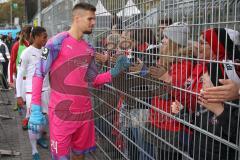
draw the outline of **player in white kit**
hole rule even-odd
[[[36,66],[36,65],[39,61],[41,59],[42,51],[42,47],[46,44],[47,40],[47,34],[45,29],[41,27],[36,27],[32,29],[32,32],[33,44],[24,50],[20,58],[20,62],[16,81],[16,86],[17,102],[19,106],[23,106],[24,101],[23,100],[22,89],[24,88],[21,86],[25,85],[26,97],[26,105],[27,107],[26,118],[29,118],[31,113],[30,112],[31,101],[32,95],[32,79],[35,72]],[[49,147],[48,146],[44,137],[43,136],[44,131],[44,127],[41,128],[43,128],[41,133],[34,132],[31,130],[27,131],[29,132],[29,138],[32,146],[32,150],[33,160],[37,160],[40,159],[39,156],[36,146],[37,142],[41,147],[45,148]],[[49,82],[48,75],[44,80],[41,98],[42,96],[42,112],[45,114],[49,113],[48,112],[49,90]],[[27,77],[26,78],[25,84],[23,84],[23,76]]]

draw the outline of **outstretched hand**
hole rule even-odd
[[[218,116],[219,115],[223,112],[224,108],[222,103],[219,101],[212,101],[212,102],[207,99],[203,96],[206,91],[212,88],[216,88],[212,86],[214,85],[213,84],[208,73],[205,73],[203,76],[203,86],[201,91],[200,92],[200,96],[198,98],[198,103],[207,109],[212,112],[216,115]]]
[[[218,103],[226,101],[230,101],[232,100],[239,99],[239,93],[240,85],[233,81],[229,79],[223,80],[225,79],[220,79],[219,82],[223,85],[221,86],[206,88],[201,94],[202,98],[206,100],[207,102],[212,103]]]
[[[109,57],[109,55],[107,54],[96,53],[95,58],[96,62],[100,64],[104,64],[108,61]]]
[[[117,76],[122,72],[129,68],[130,64],[130,62],[126,56],[120,55],[122,56],[120,56],[117,58],[115,66],[110,70],[110,72],[112,76],[112,77],[116,77]]]
[[[140,72],[142,69],[144,65],[144,64],[138,57],[137,59],[137,63],[132,66],[129,67],[129,71],[132,72]]]
[[[176,99],[176,101],[172,103],[171,108],[172,113],[174,114],[178,114],[180,111],[181,110],[184,108],[182,104],[178,101]]]
[[[151,77],[157,79],[158,80],[162,79],[161,78],[164,74],[165,73],[168,71],[163,67],[161,66],[157,67],[151,66],[149,70],[150,75]]]

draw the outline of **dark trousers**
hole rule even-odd
[[[3,68],[3,75],[1,75],[2,84],[4,89],[8,89],[7,77],[8,75],[8,63],[10,62],[1,62],[1,64]]]

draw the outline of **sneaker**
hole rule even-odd
[[[39,153],[34,153],[36,154],[32,155],[33,159],[34,160],[40,160],[40,158]]]
[[[37,140],[37,144],[43,148],[46,149],[48,148],[47,140],[45,138],[41,137],[41,138]]]
[[[22,128],[23,130],[27,130],[28,128],[28,118],[24,118],[22,121]]]

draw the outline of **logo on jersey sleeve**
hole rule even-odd
[[[42,53],[41,58],[45,60],[47,59],[49,53],[49,49],[47,48],[43,48],[43,49]]]

